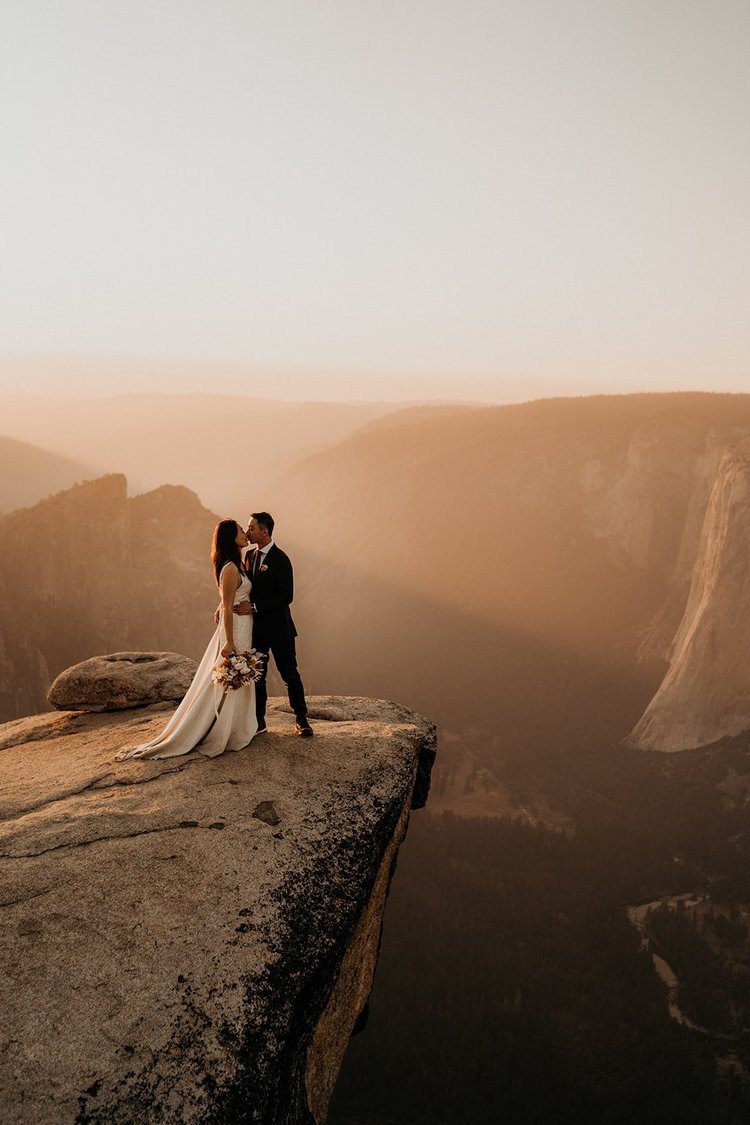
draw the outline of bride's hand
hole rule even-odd
[[[225,658],[236,653],[235,646],[228,642],[224,644],[224,645],[221,651],[221,656]]]

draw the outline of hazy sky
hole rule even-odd
[[[102,357],[100,376],[89,363],[84,380],[109,390],[108,357],[149,357],[219,363],[509,377],[571,390],[696,387],[750,390],[750,3],[741,0],[270,0],[4,0],[0,5],[0,89],[2,225],[0,355]],[[6,361],[0,371],[3,389],[44,388],[44,366],[26,365],[23,377]],[[179,365],[163,364],[144,380],[153,388],[179,387]],[[226,390],[238,390],[237,379],[224,373]]]

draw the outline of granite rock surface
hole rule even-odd
[[[4,1110],[16,1125],[142,1125],[146,1123],[322,1123],[349,1036],[369,996],[388,885],[413,802],[423,803],[434,750],[434,726],[397,704],[358,698],[311,697],[309,710],[316,737],[299,740],[285,702],[271,701],[268,731],[243,750],[208,760],[197,753],[163,761],[112,761],[118,748],[156,735],[170,712],[160,709],[94,714],[64,712],[17,720],[0,727],[0,910],[2,915],[0,1073]]]
[[[685,610],[672,645],[668,671],[628,741],[639,749],[672,752],[701,747],[750,729],[750,663],[748,659],[748,634],[750,630],[750,438],[742,439],[723,455],[706,512]]]
[[[59,710],[93,711],[98,712],[144,707],[162,701],[179,701],[185,694],[194,676],[197,666],[196,662],[181,654],[169,652],[121,652],[91,657],[65,670],[56,677],[49,690],[47,701]]]

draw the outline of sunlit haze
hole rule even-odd
[[[457,0],[256,4],[239,2],[32,0],[6,7],[2,17],[3,250],[0,391],[110,394],[123,389],[261,394],[271,397],[515,400],[536,395],[667,389],[750,390],[750,228],[747,205],[750,8],[741,0],[523,1],[463,4]]]
[[[750,1124],[750,0],[10,0],[0,12],[0,883],[4,942],[0,937],[0,1117],[17,1125],[62,1122],[326,1121],[329,1125]]]

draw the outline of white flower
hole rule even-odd
[[[252,682],[257,682],[262,676],[264,668],[265,655],[254,650],[233,654],[225,658],[220,658],[212,668],[211,682],[227,690],[236,690]]]

